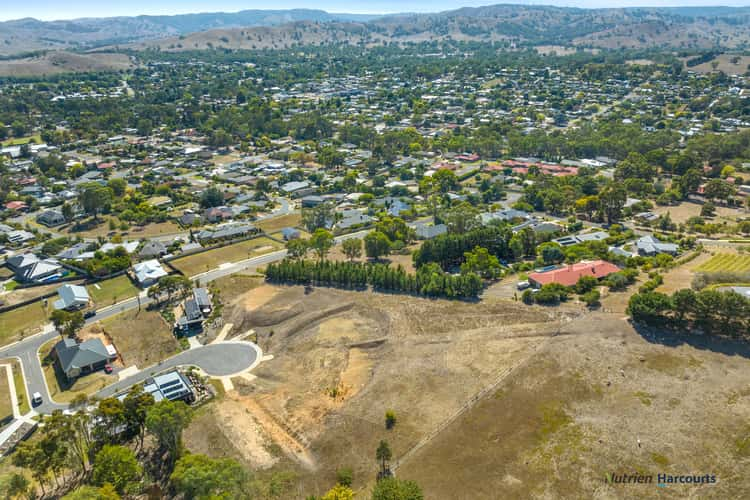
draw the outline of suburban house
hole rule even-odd
[[[165,373],[146,379],[143,389],[145,393],[151,394],[156,402],[164,400],[175,401],[180,400],[189,404],[193,402],[195,397],[193,387],[189,380],[181,373],[175,369]],[[124,400],[128,393],[118,396],[118,399]]]
[[[182,305],[183,309],[183,314],[178,319],[175,324],[176,331],[181,335],[189,334],[191,331],[196,332],[202,331],[203,321],[210,316],[212,309],[212,303],[207,289],[203,288],[194,288],[192,297],[185,300]]]
[[[230,220],[234,217],[234,211],[230,207],[226,206],[221,206],[217,207],[213,207],[209,208],[204,211],[203,217],[207,222],[213,223]]]
[[[602,279],[620,270],[615,264],[602,260],[595,261],[585,261],[546,271],[536,272],[529,274],[529,283],[535,288],[539,288],[545,284],[554,283],[558,283],[565,286],[574,286],[582,276],[593,276],[598,279]]]
[[[443,234],[447,234],[447,226],[444,224],[431,225],[425,224],[418,224],[414,226],[416,237],[422,239],[431,239]]]
[[[679,251],[679,247],[677,244],[669,243],[663,243],[655,237],[650,235],[647,235],[640,238],[636,241],[636,247],[639,255],[646,256],[653,256],[663,252],[671,255],[676,255]]]
[[[7,238],[8,243],[12,246],[16,247],[20,247],[26,242],[34,240],[35,238],[34,234],[28,231],[22,230],[12,230],[5,233]]]
[[[281,230],[281,232],[283,237],[285,241],[287,241],[300,238],[301,234],[299,230],[295,228],[291,227],[286,227]]]
[[[137,283],[142,287],[147,287],[152,285],[162,277],[167,276],[168,274],[157,260],[153,259],[138,263],[133,266],[133,270]]]
[[[55,259],[40,259],[34,254],[28,253],[26,254],[16,255],[7,259],[6,263],[7,267],[14,271],[16,280],[20,282],[42,282],[53,281],[61,277],[63,273],[63,268]]]
[[[58,289],[57,292],[60,298],[53,303],[54,309],[60,309],[69,311],[82,309],[88,305],[90,301],[90,297],[85,287],[79,285],[65,284]]]
[[[146,241],[138,253],[138,257],[141,259],[152,259],[160,257],[166,255],[168,252],[166,246],[162,242],[154,240]]]
[[[65,219],[61,213],[55,210],[46,210],[37,216],[36,219],[37,222],[44,225],[48,227],[53,227],[61,225],[65,223]]]
[[[75,339],[65,338],[57,343],[53,349],[56,360],[60,368],[69,380],[76,378],[79,376],[91,373],[101,369],[107,364],[113,361],[117,358],[117,353],[113,346],[105,346],[103,342],[98,338],[94,338],[78,343]]]
[[[590,241],[605,241],[609,236],[608,232],[600,231],[580,234],[576,235],[568,235],[551,240],[563,246],[570,246],[572,245]]]

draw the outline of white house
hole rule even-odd
[[[157,260],[153,259],[134,264],[133,269],[136,280],[141,287],[147,287],[155,283],[160,278],[168,274]]]
[[[79,285],[65,284],[58,289],[57,292],[60,298],[53,303],[54,309],[75,310],[80,309],[87,306],[90,300],[89,295],[85,287]]]

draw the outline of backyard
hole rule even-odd
[[[215,268],[222,264],[236,262],[277,250],[282,249],[282,244],[266,237],[259,237],[212,250],[170,261],[172,265],[188,277],[197,275]]]

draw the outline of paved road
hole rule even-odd
[[[29,337],[19,342],[0,348],[0,358],[15,357],[20,359],[25,377],[28,395],[38,392],[43,395],[44,403],[35,409],[39,413],[49,413],[56,409],[63,409],[67,406],[51,402],[41,367],[38,361],[38,351],[42,345],[59,335],[48,324],[43,332]],[[221,364],[226,364],[226,368],[231,374],[241,370],[233,369],[238,366],[236,356],[245,356],[229,350],[215,348],[209,345],[202,348],[183,352],[162,362],[163,369],[186,364],[195,364],[211,375],[226,375]],[[198,280],[202,286],[216,279],[283,259],[287,253],[285,249],[224,266],[192,277],[193,281]],[[139,298],[135,297],[98,310],[94,317],[87,319],[88,324],[108,318],[139,307]],[[358,232],[336,237],[334,241],[338,244],[347,239],[364,237],[371,230],[364,230]],[[140,296],[140,306],[144,307],[152,301],[142,292]],[[128,387],[119,383],[112,389],[113,393]],[[143,375],[138,373],[130,384],[140,381],[134,379]],[[146,368],[144,379],[152,373]],[[245,348],[237,348],[239,353],[247,352]]]
[[[258,347],[250,342],[236,341],[230,341],[207,345],[184,351],[160,363],[141,370],[140,372],[106,387],[94,395],[98,398],[110,397],[162,371],[181,366],[196,366],[211,376],[227,376],[236,374],[246,370],[255,365],[260,358],[261,353]]]

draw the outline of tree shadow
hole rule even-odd
[[[687,345],[696,349],[709,351],[731,356],[739,356],[750,359],[750,343],[744,340],[727,337],[718,337],[689,331],[685,329],[681,330],[670,330],[636,323],[631,320],[630,323],[634,330],[649,343],[654,344],[659,344],[668,347],[678,347],[682,345]]]

